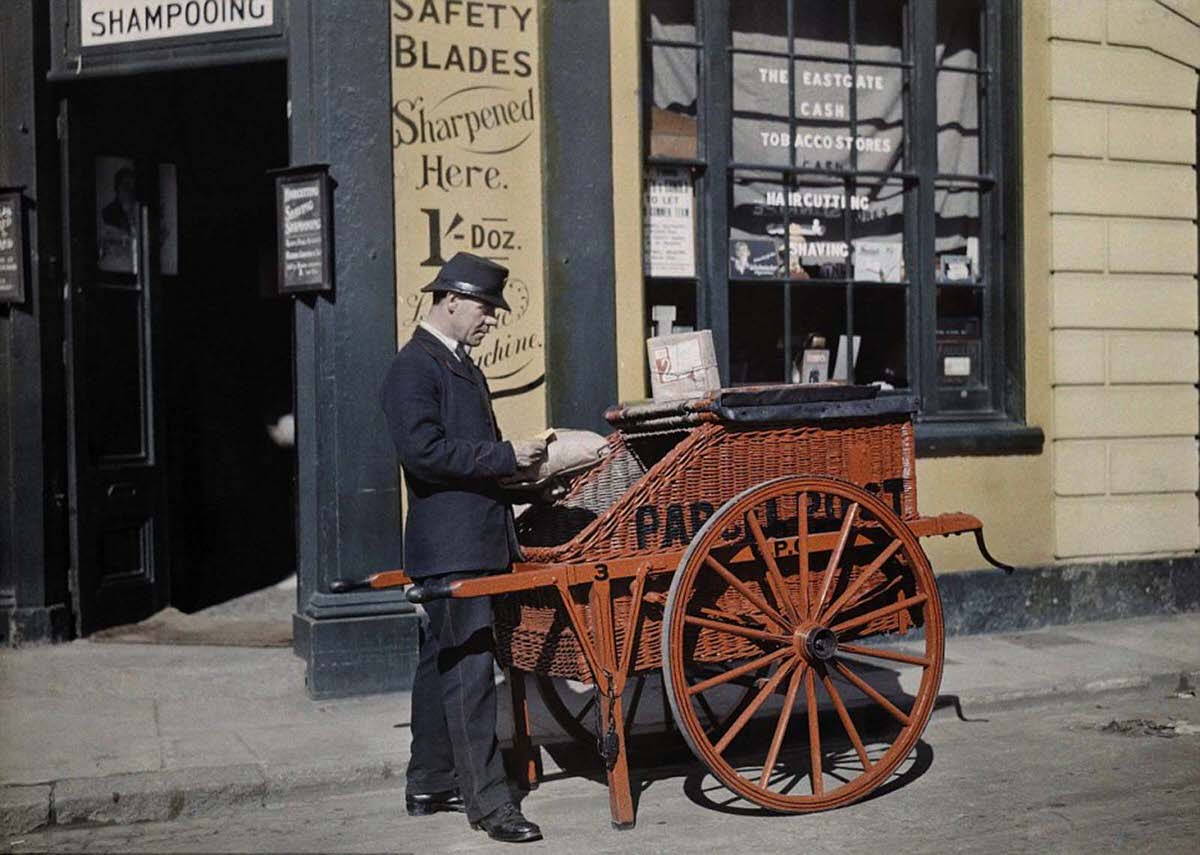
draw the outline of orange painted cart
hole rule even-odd
[[[635,822],[626,751],[626,704],[636,706],[645,674],[660,670],[675,724],[696,756],[733,793],[772,811],[799,813],[838,807],[862,798],[890,778],[913,751],[935,705],[943,664],[943,622],[935,578],[919,537],[974,533],[984,558],[1007,570],[985,551],[980,520],[963,512],[921,517],[917,509],[911,396],[877,396],[874,387],[780,386],[728,389],[699,400],[615,407],[605,415],[614,428],[604,462],[576,479],[555,503],[530,507],[517,521],[525,559],[506,574],[441,584],[427,582],[410,587],[408,598],[493,596],[498,659],[509,668],[516,723],[515,743],[528,786],[536,783],[523,674],[567,678],[591,684],[599,751],[607,770],[613,824],[624,829]],[[334,591],[411,584],[401,571],[388,571],[359,582],[336,582]],[[632,677],[638,689],[628,701],[623,695]]]

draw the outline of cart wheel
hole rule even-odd
[[[857,486],[830,478],[790,476],[758,484],[726,503],[696,534],[673,579],[664,617],[662,657],[667,694],[680,730],[696,756],[734,793],[773,811],[800,813],[839,807],[861,798],[886,781],[912,753],[933,709],[943,665],[943,628],[940,602],[930,564],[912,531],[881,499]],[[702,699],[763,667],[770,676],[756,680],[752,700],[731,724],[715,732],[704,726]],[[702,663],[713,675],[696,682],[694,675]],[[764,710],[761,728],[751,719]]]
[[[560,689],[562,681],[540,674],[534,674],[536,685],[547,711],[568,736],[585,746],[593,746],[597,741],[596,722],[598,707],[596,697],[591,687],[585,686],[587,692],[565,693]],[[731,709],[720,716],[705,699],[701,699],[701,712],[706,730],[712,730],[727,725],[752,699],[754,675],[750,675],[741,685]],[[628,684],[624,694],[625,724],[626,738],[630,735],[639,705],[645,701],[646,681],[654,675],[646,673],[634,676]],[[663,725],[663,733],[675,731],[674,721],[668,720]],[[665,700],[663,706],[664,715],[668,714]],[[566,694],[575,696],[570,699]]]

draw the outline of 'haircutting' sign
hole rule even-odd
[[[165,39],[271,27],[274,22],[274,0],[80,0],[81,43],[84,48],[158,39]]]

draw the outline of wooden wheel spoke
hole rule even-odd
[[[758,692],[721,738],[713,747],[717,755],[722,754],[727,747],[740,732],[766,700],[775,692],[779,684],[791,671],[797,665],[798,659],[792,658],[783,664]]]
[[[806,695],[810,757],[810,773],[812,793],[816,796],[823,796],[823,759],[820,738],[818,711],[815,689],[814,669],[810,669],[805,676],[805,691]]]
[[[862,763],[864,771],[870,770],[872,766],[865,747],[849,714],[827,671],[823,670],[821,676],[822,683],[834,706],[846,732],[852,744]]]
[[[830,593],[834,587],[846,545],[853,531],[860,506],[856,501],[850,505],[845,514],[835,547],[830,555],[825,574],[824,582],[813,612],[817,614],[821,614]]]
[[[760,787],[768,787],[770,778],[773,773],[788,726],[801,680],[807,669],[796,669],[792,675],[769,749],[759,782]]]
[[[869,657],[904,663],[924,667],[928,667],[932,664],[930,659],[913,655],[854,644],[840,644],[838,649],[842,652]]]
[[[739,579],[710,554],[705,559],[706,565],[740,593],[752,604],[758,608],[762,613],[780,629],[790,629],[790,624],[758,594],[751,589],[746,583]]]
[[[763,560],[766,570],[767,580],[776,598],[788,615],[793,623],[799,623],[799,617],[788,593],[784,579],[755,514],[752,510],[745,513],[745,519],[753,537],[759,553]]]
[[[818,617],[818,622],[826,623],[841,610],[843,606],[850,602],[868,580],[900,547],[903,543],[898,539],[894,539],[862,572],[847,588],[840,597]]]
[[[791,636],[777,634],[691,615],[685,615],[683,619],[686,624],[710,629],[732,635],[758,641],[763,641],[791,645]]]
[[[780,648],[770,653],[725,672],[704,680],[688,687],[687,694],[691,696],[728,682],[753,671],[761,669],[782,658],[792,652],[790,648]]]
[[[924,594],[917,594],[894,603],[874,610],[831,627],[832,632],[839,635],[844,632],[867,624],[877,619],[924,603],[929,598]]]
[[[800,615],[807,620],[812,611],[809,602],[809,576],[810,572],[808,544],[808,491],[797,494],[797,546],[799,561],[800,600]]]
[[[837,671],[864,694],[884,709],[901,723],[906,726],[911,723],[909,716],[900,710],[890,701],[851,670],[843,661],[835,660],[833,664]]]

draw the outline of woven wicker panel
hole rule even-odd
[[[517,521],[518,539],[530,561],[550,561],[538,548],[555,547],[564,544],[576,536],[620,499],[647,471],[619,432],[607,437],[609,451],[601,463],[577,479],[566,494],[552,504],[531,506]]]
[[[695,533],[695,523],[742,491],[767,480],[788,475],[821,475],[843,479],[862,486],[896,494],[899,516],[912,520],[917,514],[912,425],[905,417],[887,417],[878,419],[830,421],[821,425],[746,429],[714,423],[699,426],[634,484],[618,502],[562,546],[529,554],[531,560],[543,562],[590,562],[684,548]],[[651,507],[658,518],[657,536],[638,538],[638,509]],[[673,505],[682,517],[682,539],[678,520],[671,519]]]

